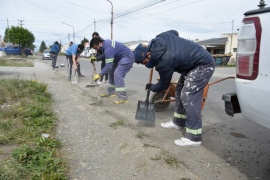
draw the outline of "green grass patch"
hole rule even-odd
[[[110,124],[109,127],[117,128],[119,126],[124,126],[125,125],[124,120],[118,120],[115,122]]]
[[[19,147],[12,152],[12,157],[8,158],[8,160],[0,160],[0,179],[67,179],[65,173],[67,169],[58,150],[61,145],[59,141],[54,138],[55,132],[55,123],[57,118],[52,108],[52,95],[47,90],[47,85],[36,81],[26,80],[16,78],[14,79],[0,79],[0,145],[16,145]],[[50,134],[49,138],[42,137],[43,133]]]
[[[179,163],[178,159],[174,157],[171,155],[170,154],[170,153],[162,149],[161,150],[159,154],[155,154],[152,158],[151,156],[150,159],[156,161],[162,160],[167,164],[174,168],[175,168],[179,167]]]
[[[32,60],[18,57],[17,58],[13,58],[9,57],[11,58],[1,58],[0,61],[0,66],[7,66],[22,67],[34,67],[34,64]]]

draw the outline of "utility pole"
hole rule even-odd
[[[22,25],[25,25],[21,23],[24,21],[25,20],[17,20],[20,22],[19,24],[22,28]]]
[[[60,23],[62,23],[73,28],[73,42],[75,45],[75,31],[73,26],[63,22]]]
[[[233,33],[234,19],[233,21],[232,19],[232,29],[231,36],[230,49],[230,55],[232,52],[232,48],[231,50],[232,46],[232,42],[233,38],[232,40],[233,34]]]
[[[94,18],[94,32],[96,32],[96,22]]]
[[[111,13],[111,39],[113,39],[113,5],[111,1],[110,0],[106,0],[111,3],[112,8]]]
[[[68,32],[68,38],[70,44],[70,34]]]
[[[8,28],[7,33],[6,42],[9,42],[9,26],[8,17],[7,19],[7,30]]]

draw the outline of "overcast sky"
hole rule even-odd
[[[113,27],[113,39],[122,42],[141,40],[151,40],[158,34],[165,31],[173,29],[178,31],[180,36],[192,40],[197,39],[202,40],[210,38],[221,37],[221,34],[228,33],[235,32],[240,28],[244,12],[258,8],[259,0],[112,0],[114,14]],[[68,34],[70,34],[70,41],[73,41],[73,26],[75,33],[75,43],[79,43],[84,37],[90,40],[95,29],[105,39],[111,39],[111,11],[112,7],[110,2],[106,0],[10,0],[0,0],[0,35],[4,36],[4,32],[7,26],[18,26],[21,21],[23,26],[34,34],[36,40],[34,44],[39,46],[42,40],[48,45],[61,38],[62,43],[68,43]],[[270,0],[265,0],[267,6],[270,6]]]

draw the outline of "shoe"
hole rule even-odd
[[[53,68],[53,71],[57,71],[57,69],[55,68]]]
[[[98,80],[97,85],[102,85],[103,84],[100,80],[99,82]]]
[[[108,80],[104,80],[106,81],[103,81],[103,83],[108,83]]]
[[[68,77],[68,81],[71,81],[71,77]]]
[[[124,104],[128,103],[128,100],[123,100],[121,99],[117,101],[114,101],[115,104]]]
[[[55,66],[55,68],[60,68],[57,66]]]
[[[168,121],[170,122],[162,123],[161,124],[162,129],[163,128],[174,129],[179,129],[183,128],[173,123],[173,121]]]
[[[183,138],[174,141],[175,145],[183,147],[190,146],[200,146],[202,142],[203,141],[197,141],[199,142],[192,141],[184,137],[181,137]]]
[[[106,93],[103,93],[99,95],[102,97],[115,97],[117,95],[113,94],[110,94],[110,95]]]
[[[86,77],[84,75],[80,74],[77,76],[82,77]]]

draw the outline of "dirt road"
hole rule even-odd
[[[113,105],[114,98],[100,99],[97,95],[106,87],[92,88],[84,88],[85,84],[83,79],[79,84],[72,85],[67,79],[66,75],[51,70],[50,66],[38,59],[35,59],[35,68],[6,68],[4,71],[8,73],[7,77],[18,76],[25,78],[35,79],[48,84],[49,91],[52,93],[55,101],[54,106],[59,118],[58,125],[58,137],[61,141],[63,146],[62,151],[70,166],[70,172],[69,179],[86,180],[93,179],[97,180],[112,179],[177,179],[247,179],[247,177],[222,159],[210,153],[204,146],[196,147],[181,148],[174,145],[172,137],[179,133],[178,130],[169,130],[160,128],[161,119],[167,119],[160,114],[158,119],[155,125],[146,126],[139,123],[134,119],[137,104],[137,100],[131,100],[127,105]],[[198,154],[204,154],[205,156],[198,156]]]

